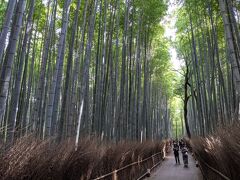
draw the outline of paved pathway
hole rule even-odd
[[[196,167],[195,162],[191,155],[189,153],[189,166],[188,168],[184,168],[183,166],[183,162],[182,157],[180,152],[180,165],[176,165],[173,153],[170,153],[165,159],[165,160],[159,167],[159,168],[154,171],[151,175],[151,177],[146,179],[147,180],[201,180],[203,179],[199,168]]]

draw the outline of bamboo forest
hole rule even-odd
[[[135,180],[240,180],[240,33],[240,0],[0,0],[0,180],[7,180]]]

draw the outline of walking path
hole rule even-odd
[[[180,155],[180,165],[176,165],[175,163],[175,159],[173,153],[171,153],[164,159],[166,160],[162,163],[156,171],[151,174],[151,177],[146,179],[147,180],[203,180],[201,173],[199,168],[196,167],[195,162],[191,155],[189,153],[189,166],[188,168],[184,168],[183,166],[183,162],[181,152]]]

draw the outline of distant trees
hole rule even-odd
[[[76,137],[76,144],[80,136],[87,135],[96,135],[104,139],[111,139],[117,141],[128,139],[138,140],[143,139],[153,139],[167,137],[170,132],[170,114],[168,102],[171,98],[169,94],[171,86],[169,77],[165,76],[170,68],[168,47],[159,23],[166,11],[167,7],[163,0],[150,0],[145,2],[137,0],[68,0],[64,1],[48,0],[43,2],[36,0],[0,1],[0,5],[6,9],[0,9],[1,22],[0,47],[0,68],[1,72],[0,87],[0,113],[1,139],[8,143],[12,143],[17,137],[32,133],[41,138],[57,137],[58,141],[70,137]]]
[[[239,90],[238,84],[239,80],[239,60],[238,31],[239,19],[235,19],[239,16],[238,2],[221,0],[217,1],[204,1],[186,0],[182,5],[182,9],[179,10],[179,17],[177,22],[178,32],[177,46],[179,56],[184,59],[187,65],[186,77],[189,83],[189,87],[185,87],[186,98],[190,98],[186,105],[188,108],[188,112],[185,118],[189,124],[192,133],[196,135],[203,135],[214,132],[217,126],[226,125],[238,120],[239,116]],[[222,16],[222,19],[217,17]]]

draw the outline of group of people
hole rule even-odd
[[[179,153],[180,149],[181,150],[183,159],[184,166],[187,167],[188,167],[188,150],[185,143],[183,139],[179,140],[179,141],[177,140],[173,141],[173,150],[175,158],[176,164],[180,164]]]

